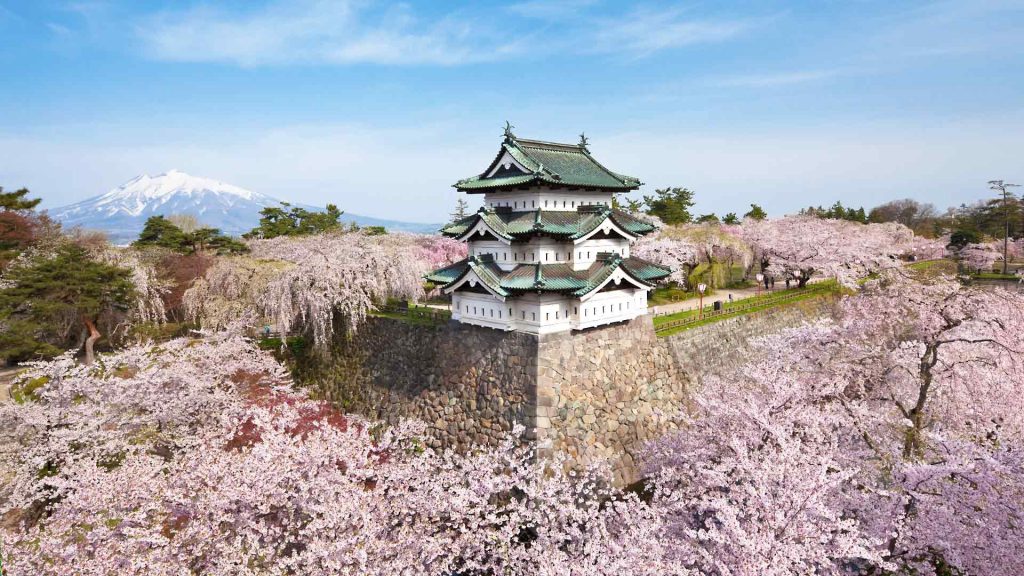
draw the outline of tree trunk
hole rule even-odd
[[[94,323],[91,319],[85,318],[84,321],[89,331],[89,336],[85,342],[85,351],[86,353],[85,364],[90,366],[94,360],[94,344],[101,336],[101,334],[96,327]]]

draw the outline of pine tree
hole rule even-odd
[[[657,189],[654,196],[643,196],[647,208],[646,212],[661,219],[666,224],[680,224],[692,222],[693,217],[689,210],[694,206],[694,192],[686,188],[678,187]]]
[[[460,197],[457,201],[453,213],[451,213],[451,221],[456,222],[465,218],[468,216],[468,202],[464,199]]]
[[[0,209],[16,211],[27,210],[32,210],[41,202],[40,198],[28,200],[24,198],[30,193],[25,187],[13,192],[4,192],[2,187],[0,187]]]
[[[751,210],[743,215],[744,218],[750,218],[754,220],[762,220],[766,219],[768,215],[764,209],[757,204],[751,203]]]
[[[58,248],[53,256],[9,270],[5,277],[5,287],[0,292],[0,325],[8,329],[0,331],[0,358],[15,362],[38,356],[54,356],[69,346],[77,334],[89,334],[85,340],[86,362],[92,363],[94,343],[102,336],[101,328],[114,326],[116,317],[127,310],[135,291],[130,279],[131,273],[126,269],[96,261],[84,248],[67,242]]]

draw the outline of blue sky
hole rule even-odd
[[[330,201],[352,213],[416,221],[443,221],[458,197],[449,185],[484,168],[496,151],[506,119],[520,136],[572,142],[585,130],[595,155],[614,170],[641,177],[646,187],[685,186],[697,191],[698,212],[743,212],[754,201],[776,215],[837,200],[868,207],[891,198],[912,197],[944,207],[985,197],[989,179],[1024,180],[1024,1],[997,1],[616,2],[594,0],[406,3],[337,0],[190,2],[0,1],[0,186],[28,186],[52,208],[104,192],[139,173],[155,174],[173,168],[219,179],[293,201],[320,204]]]

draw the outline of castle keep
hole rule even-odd
[[[647,313],[647,293],[654,288],[654,283],[670,274],[670,270],[630,255],[630,246],[639,236],[655,231],[655,226],[612,207],[614,194],[638,189],[640,180],[608,170],[590,154],[584,135],[578,144],[564,144],[517,138],[507,125],[501,147],[492,163],[479,175],[461,180],[454,185],[461,192],[484,195],[484,205],[477,213],[446,226],[441,233],[469,243],[469,258],[428,274],[427,279],[441,286],[452,297],[452,319],[467,324],[534,334],[546,334],[591,328],[631,320]]]

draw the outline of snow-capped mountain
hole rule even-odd
[[[50,215],[68,227],[76,226],[106,231],[114,242],[126,242],[135,239],[148,218],[155,215],[192,214],[201,224],[221,229],[225,234],[238,235],[250,230],[258,224],[260,211],[265,207],[281,205],[279,199],[213,179],[193,176],[176,169],[155,176],[141,175],[102,195],[50,211]],[[390,230],[425,232],[435,232],[439,226],[376,219],[345,213],[341,219],[346,222],[354,222],[361,226],[384,226]],[[298,204],[310,210],[324,209]],[[342,202],[335,202],[343,209]]]

